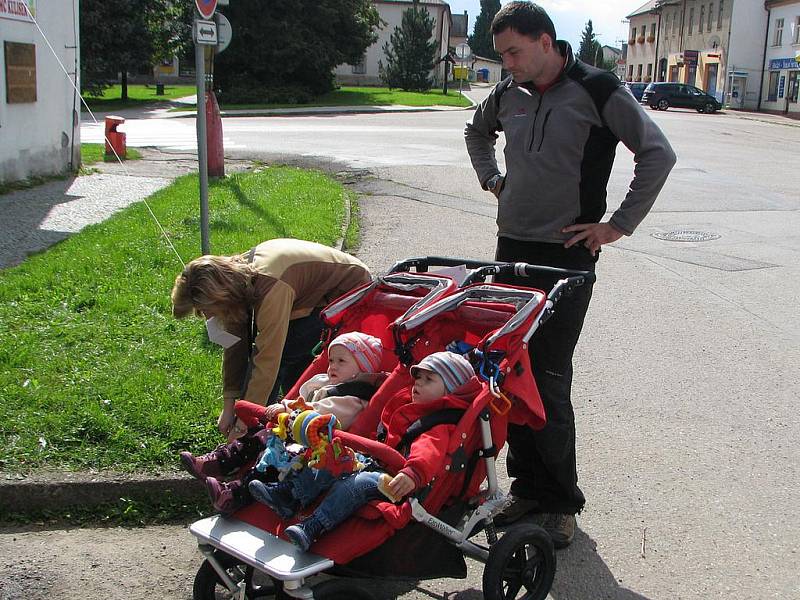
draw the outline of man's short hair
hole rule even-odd
[[[496,14],[491,24],[490,30],[492,35],[496,35],[508,29],[512,29],[518,33],[537,39],[544,33],[550,35],[554,43],[557,39],[553,22],[542,7],[530,1],[513,1],[503,6]]]

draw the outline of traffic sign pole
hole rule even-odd
[[[199,19],[195,18],[195,63],[196,67],[197,109],[196,122],[200,188],[200,216],[201,250],[203,255],[210,254],[208,203],[208,174],[207,151],[206,113],[205,90],[205,45],[197,42]]]

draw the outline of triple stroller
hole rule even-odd
[[[385,353],[383,369],[390,374],[346,432],[335,432],[347,446],[375,457],[391,474],[402,464],[403,456],[377,441],[381,412],[391,397],[414,384],[408,368],[430,354],[455,347],[470,351],[482,386],[466,409],[433,416],[436,423],[453,423],[446,459],[429,485],[400,503],[372,501],[339,526],[323,535],[306,553],[280,536],[287,525],[268,507],[254,502],[228,517],[212,516],[189,526],[206,558],[195,577],[193,597],[198,600],[226,597],[244,599],[287,598],[369,600],[375,596],[354,584],[350,577],[374,577],[418,580],[445,577],[466,578],[466,556],[483,564],[483,596],[488,600],[515,598],[545,599],[552,585],[557,563],[552,542],[541,526],[518,522],[499,532],[492,522],[508,500],[498,486],[495,459],[505,443],[508,423],[527,425],[535,429],[544,425],[546,417],[531,369],[527,342],[552,313],[559,298],[574,288],[594,282],[594,274],[516,263],[499,263],[426,256],[396,263],[390,273],[337,299],[320,313],[327,332],[322,351],[286,396],[296,398],[301,383],[326,369],[327,342],[343,332],[358,331],[378,337],[395,354]],[[562,277],[549,293],[536,289],[485,282],[488,277],[502,274],[529,275],[542,270]],[[428,272],[432,267],[453,267],[464,265],[469,274],[460,285],[447,275]],[[433,426],[427,420],[420,428]]]

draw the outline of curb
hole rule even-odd
[[[8,476],[0,482],[0,515],[4,516],[16,514],[30,515],[76,508],[86,509],[106,504],[118,504],[122,499],[150,503],[159,500],[167,500],[183,502],[199,502],[207,498],[207,493],[202,483],[187,474],[173,473],[158,475],[135,475],[88,473],[63,473],[38,474],[22,480],[10,480]]]

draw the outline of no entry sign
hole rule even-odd
[[[217,4],[217,0],[195,0],[196,6],[201,16],[205,19],[210,19],[213,15],[216,9]]]

